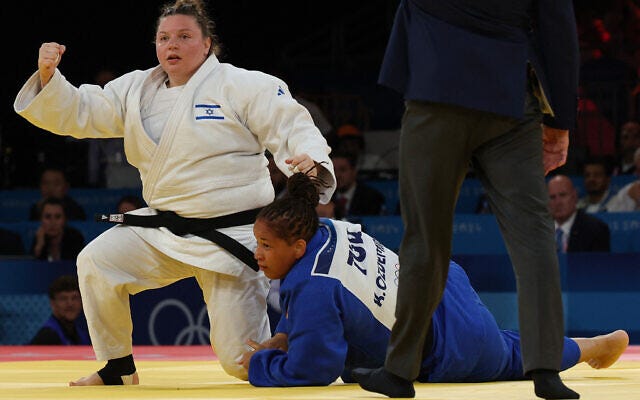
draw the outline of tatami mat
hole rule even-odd
[[[386,397],[364,391],[354,384],[336,383],[328,387],[270,388],[257,388],[229,376],[223,372],[211,350],[206,346],[152,347],[134,349],[141,384],[137,386],[99,387],[69,387],[66,382],[88,374],[102,367],[103,363],[87,358],[92,356],[91,348],[75,348],[63,347],[49,348],[9,346],[0,348],[0,399],[85,399],[90,400],[183,399],[329,399],[333,400],[352,399],[378,399]],[[582,400],[640,400],[640,346],[632,346],[611,369],[594,370],[584,363],[562,373],[562,377],[569,386],[579,392]],[[536,399],[531,382],[527,381],[473,384],[416,384],[416,399],[446,400],[515,400]]]

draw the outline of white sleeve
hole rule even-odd
[[[637,209],[637,205],[635,201],[628,195],[628,191],[635,182],[634,182],[625,186],[613,197],[609,201],[606,206],[607,212],[618,212],[633,211]]]

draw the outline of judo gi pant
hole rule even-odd
[[[77,260],[79,281],[84,309],[94,350],[98,360],[107,360],[132,354],[132,333],[133,329],[129,301],[129,296],[145,290],[163,287],[185,278],[194,277],[202,290],[210,322],[210,338],[212,346],[224,370],[229,374],[243,380],[248,379],[247,371],[235,361],[247,350],[245,342],[249,338],[261,342],[271,337],[266,309],[266,298],[268,290],[268,281],[262,272],[256,272],[248,267],[238,276],[223,274],[188,265],[169,257],[147,243],[128,226],[117,226],[108,230],[87,245],[79,255]]]
[[[421,382],[482,382],[526,379],[523,370],[519,333],[511,330],[501,330],[492,314],[483,303],[471,285],[463,269],[455,264],[451,264],[443,297],[435,312],[432,320],[433,334],[433,341],[427,357],[423,360],[420,374],[417,380]],[[581,354],[578,344],[565,336],[560,370],[564,370],[573,367],[579,360]]]
[[[419,375],[424,339],[433,313],[441,298],[445,285],[451,251],[454,212],[460,189],[472,162],[476,175],[482,182],[499,226],[515,272],[518,298],[522,353],[525,374],[534,369],[559,370],[561,362],[564,328],[558,259],[555,250],[553,222],[548,209],[548,198],[542,162],[541,114],[535,96],[528,94],[525,106],[525,116],[518,120],[444,104],[407,100],[400,137],[399,166],[400,206],[405,229],[399,252],[400,262],[396,322],[392,331],[385,364],[386,369],[411,381]]]

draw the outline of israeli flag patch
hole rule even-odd
[[[277,95],[279,96],[285,94],[285,93],[284,89],[280,86],[278,86],[278,88]]]
[[[217,104],[195,104],[195,120],[205,120],[207,119],[212,120],[223,120],[224,118],[220,111],[221,106]]]

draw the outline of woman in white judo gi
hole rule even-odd
[[[72,86],[57,68],[66,50],[64,45],[52,42],[44,43],[39,50],[38,69],[23,86],[14,103],[15,111],[35,125],[57,134],[83,138],[103,138],[124,137],[127,160],[139,170],[143,186],[143,196],[149,207],[132,213],[156,217],[136,217],[147,221],[169,216],[183,224],[180,228],[167,227],[161,220],[159,227],[133,226],[127,223],[113,227],[88,244],[78,257],[78,273],[85,312],[96,357],[107,362],[105,367],[96,373],[74,381],[70,385],[135,384],[139,381],[132,355],[132,324],[128,296],[147,289],[163,287],[186,277],[195,277],[203,292],[211,325],[211,342],[225,372],[246,381],[248,372],[235,361],[246,349],[243,338],[252,337],[267,340],[270,334],[266,308],[268,281],[263,274],[225,249],[233,247],[241,253],[250,253],[256,247],[251,227],[257,210],[273,201],[274,194],[264,153],[266,148],[273,154],[277,164],[285,173],[317,167],[317,175],[332,183],[322,197],[327,202],[336,186],[327,143],[313,123],[308,111],[293,99],[286,84],[273,76],[220,63],[215,53],[220,46],[201,0],[179,0],[163,7],[157,23],[155,45],[159,66],[143,71],[133,71],[111,81],[103,89],[96,85]],[[212,221],[217,228],[210,234],[226,239],[214,242],[187,228],[192,221]]]

